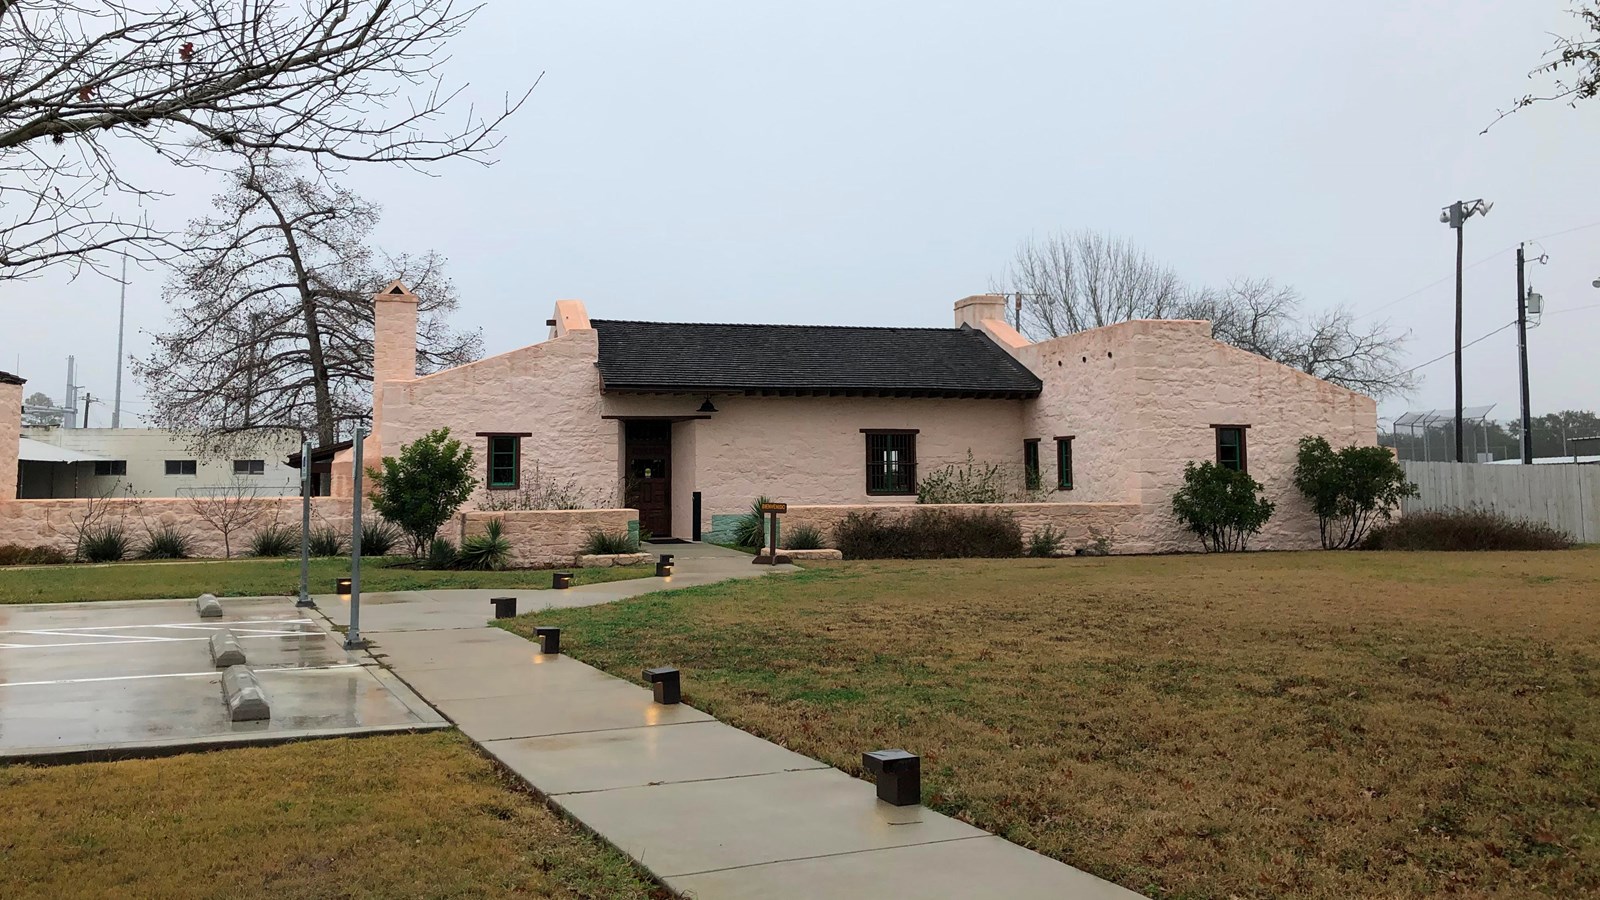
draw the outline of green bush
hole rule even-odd
[[[361,530],[361,548],[363,556],[384,556],[390,553],[398,543],[401,536],[398,530],[380,519],[376,521],[364,521]]]
[[[192,542],[188,536],[176,530],[173,526],[168,525],[148,532],[145,544],[138,553],[138,558],[148,560],[173,559],[185,559],[191,555]]]
[[[1027,556],[1044,558],[1058,556],[1065,541],[1065,535],[1059,532],[1053,524],[1048,523],[1040,529],[1034,532],[1028,537]]]
[[[330,526],[324,526],[313,530],[309,542],[309,554],[314,557],[336,557],[344,555],[347,549],[344,536]]]
[[[834,530],[834,544],[849,559],[874,559],[1001,558],[1022,556],[1024,547],[1020,526],[1010,513],[998,511],[961,512],[942,509],[919,509],[908,516],[890,519],[878,512],[849,514]]]
[[[770,502],[769,498],[762,496],[754,500],[749,511],[743,514],[737,521],[734,528],[733,539],[735,546],[749,548],[761,548],[765,543],[765,523],[766,514],[762,512],[762,506]]]
[[[301,538],[299,529],[287,525],[275,523],[267,526],[256,532],[251,538],[251,555],[258,557],[281,557],[298,556],[300,548]]]
[[[37,547],[29,547],[13,544],[0,545],[0,566],[37,565],[55,565],[68,563],[70,559],[65,553],[54,547],[45,546]]]
[[[608,532],[597,528],[589,530],[582,552],[587,555],[609,555],[639,553],[639,540],[628,531]]]
[[[96,563],[119,561],[125,558],[131,550],[131,543],[121,525],[111,524],[89,528],[83,532],[78,554],[81,559]]]
[[[787,528],[780,527],[780,541],[783,545],[783,549],[796,550],[809,550],[824,549],[824,538],[822,532],[814,526],[802,524]]]
[[[1185,527],[1198,536],[1207,552],[1240,551],[1246,549],[1249,537],[1259,532],[1276,509],[1273,503],[1260,495],[1263,487],[1246,473],[1208,462],[1198,464],[1187,462],[1184,472],[1184,485],[1173,495],[1172,506],[1174,514]]]
[[[457,551],[455,545],[447,539],[435,537],[430,541],[427,554],[423,559],[423,567],[428,569],[441,570],[451,569],[455,567],[457,560]]]
[[[1417,487],[1406,480],[1404,469],[1388,448],[1377,446],[1351,446],[1335,451],[1323,437],[1307,436],[1300,439],[1293,481],[1318,516],[1321,544],[1326,549],[1348,549],[1359,545],[1374,525],[1388,521],[1403,498],[1417,495]]]
[[[1406,514],[1390,523],[1373,529],[1363,541],[1362,550],[1453,551],[1528,551],[1569,549],[1574,544],[1571,536],[1543,523],[1511,518],[1499,513],[1482,509],[1431,511]]]
[[[383,457],[381,468],[367,470],[374,485],[370,496],[375,510],[383,519],[400,529],[409,539],[413,556],[421,557],[441,528],[471,494],[478,482],[472,475],[473,452],[450,437],[449,428],[439,428],[403,447],[398,457]]]
[[[506,568],[512,548],[509,540],[503,535],[503,521],[496,517],[488,522],[484,533],[470,536],[464,539],[456,556],[455,567],[463,569],[486,570],[500,570]]]
[[[929,473],[917,482],[917,503],[922,504],[987,504],[1004,502],[1007,498],[1004,475],[998,464],[978,464],[969,449],[965,465],[949,465]]]

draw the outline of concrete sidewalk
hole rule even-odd
[[[374,654],[478,744],[581,822],[633,857],[674,890],[698,898],[924,897],[1133,898],[1136,894],[945,816],[917,807],[896,807],[877,800],[873,785],[720,722],[686,705],[657,706],[650,691],[563,655],[541,655],[536,644],[486,624],[487,599],[437,597],[414,609],[361,614]],[[594,603],[640,593],[731,577],[770,572],[717,547],[679,554],[680,569],[669,584],[653,579],[593,586]]]

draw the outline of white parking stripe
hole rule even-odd
[[[156,628],[212,628],[250,626],[275,626],[310,623],[313,619],[307,618],[296,619],[255,619],[232,622],[221,622],[213,624],[189,623],[172,623],[142,624],[118,626],[84,626],[51,628],[50,631],[65,632],[121,631],[131,629]],[[0,629],[0,634],[34,633],[32,630],[8,630]]]
[[[140,644],[208,641],[210,637],[126,637],[104,636],[113,639],[96,641],[79,641],[32,644],[0,644],[0,650],[43,649],[74,647],[106,647],[133,644]],[[283,637],[320,638],[326,636],[321,631],[256,632],[252,631],[241,634],[236,632],[241,640],[271,637]],[[77,634],[72,637],[98,636]],[[35,632],[12,632],[20,634],[30,634]],[[49,636],[50,632],[38,632]]]
[[[220,677],[221,669],[212,671],[121,676],[115,676],[23,682],[0,682],[0,687],[40,686],[167,678],[198,677],[203,676]],[[358,663],[343,663],[324,666],[277,669],[260,669],[254,670],[257,675],[357,668],[363,667]]]

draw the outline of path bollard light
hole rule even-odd
[[[220,603],[217,597],[210,593],[204,593],[197,598],[196,605],[198,615],[202,618],[213,618],[222,617],[223,611]]]
[[[539,642],[542,654],[560,654],[560,640],[561,628],[552,626],[538,626],[534,628],[535,638]]]
[[[568,572],[554,572],[552,578],[552,585],[553,589],[564,590],[571,587],[572,577],[572,573]]]
[[[655,573],[657,577],[671,577],[673,569],[673,554],[661,554],[657,563]]]
[[[896,806],[911,806],[920,804],[920,758],[902,749],[889,749],[863,753],[862,767],[876,778],[878,799]]]
[[[352,579],[348,578],[341,578],[336,581],[336,591],[337,595],[347,597],[351,595],[352,591]]]
[[[512,618],[516,616],[516,605],[517,601],[515,597],[495,597],[490,599],[494,609],[494,618],[499,619]]]
[[[665,705],[678,704],[681,700],[681,682],[679,669],[671,667],[657,667],[644,670],[642,678],[653,684],[654,702]]]

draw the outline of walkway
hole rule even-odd
[[[363,597],[362,624],[377,656],[477,743],[575,818],[627,853],[676,891],[698,898],[878,897],[1133,898],[1133,893],[948,817],[917,807],[894,807],[877,800],[872,785],[727,725],[686,705],[657,706],[650,691],[563,655],[541,655],[534,644],[502,630],[484,627],[489,595],[506,591],[439,591],[375,602]],[[703,545],[676,545],[679,566],[670,583],[649,579],[519,595],[527,602],[573,606],[772,571],[751,565],[748,556]],[[336,615],[346,608],[321,597],[322,609]]]

